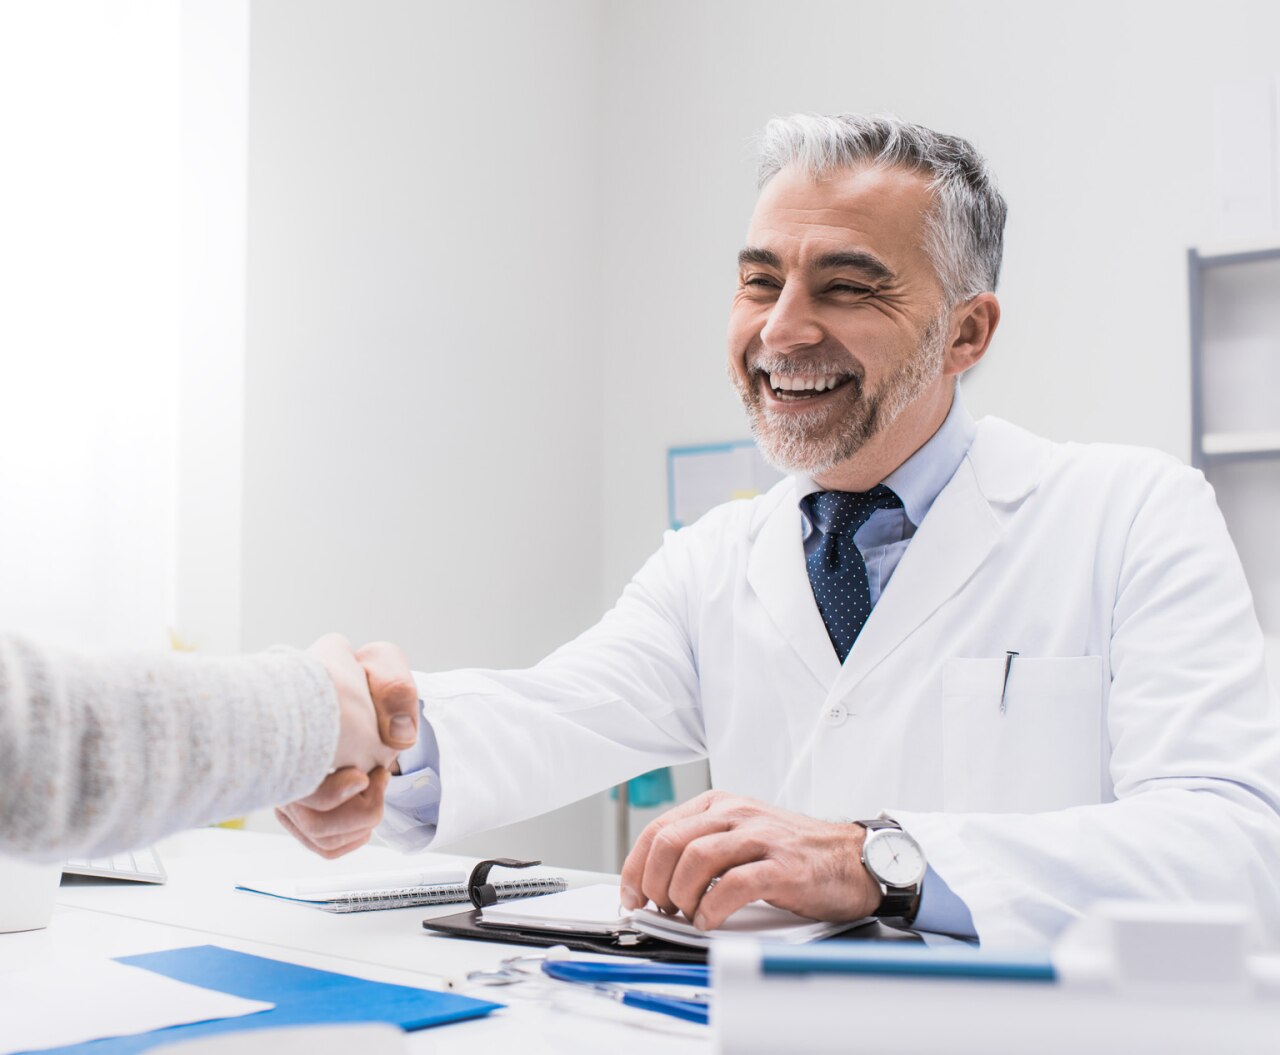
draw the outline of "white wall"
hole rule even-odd
[[[600,380],[595,254],[598,46],[596,8],[580,0],[443,4],[274,0],[251,8],[243,564],[243,646],[254,648],[340,629],[354,640],[388,639],[401,643],[418,669],[529,664],[595,620],[599,608]],[[588,865],[602,865],[602,804],[595,799],[521,834],[499,833],[473,846]]]
[[[180,382],[176,633],[182,644],[206,654],[233,654],[241,650],[241,553],[243,518],[244,394],[247,197],[249,0],[182,0],[182,356]]]

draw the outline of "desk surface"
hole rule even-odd
[[[708,1029],[632,1009],[562,986],[477,987],[465,982],[468,971],[495,967],[501,958],[530,950],[490,942],[470,942],[427,933],[420,925],[423,917],[460,911],[464,906],[448,905],[338,915],[233,890],[238,881],[405,869],[406,857],[383,847],[366,847],[336,862],[324,862],[283,835],[208,829],[183,833],[158,847],[170,879],[165,886],[86,881],[62,887],[52,925],[47,930],[0,936],[0,969],[65,963],[84,956],[118,956],[189,945],[210,944],[380,981],[430,988],[449,988],[509,1005],[485,1018],[410,1034],[410,1051],[446,1055],[513,1049],[529,1055],[609,1050],[612,1055],[664,1052],[708,1054],[712,1046]],[[572,886],[614,878],[582,871],[542,869],[543,873],[564,875]],[[414,862],[469,865],[472,860],[429,853]]]

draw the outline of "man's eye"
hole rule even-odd
[[[772,289],[780,287],[778,281],[770,276],[769,275],[748,275],[742,277],[741,282],[742,286],[768,289]]]
[[[827,291],[831,293],[841,294],[868,295],[874,292],[871,288],[865,286],[852,283],[842,282],[836,282],[828,285]]]

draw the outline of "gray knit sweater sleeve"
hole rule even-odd
[[[333,684],[320,663],[303,653],[284,649],[241,658],[219,659],[163,654],[125,659],[91,659],[44,648],[20,638],[0,635],[0,853],[49,860],[143,846],[167,833],[304,796],[321,782],[335,754],[339,730],[338,704]]]

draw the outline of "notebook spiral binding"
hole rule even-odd
[[[320,905],[324,910],[335,913],[344,913],[467,902],[469,894],[465,883],[411,887],[344,894]],[[497,882],[493,885],[501,900],[506,900],[562,892],[568,887],[563,878],[521,878]]]

